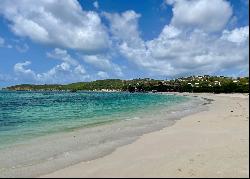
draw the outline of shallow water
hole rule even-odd
[[[17,176],[25,177],[38,176],[76,163],[82,161],[90,160],[102,156],[111,152],[116,148],[136,140],[139,136],[145,133],[154,131],[173,124],[176,120],[185,115],[200,109],[202,107],[200,99],[174,95],[149,94],[137,93],[105,93],[83,92],[74,93],[62,92],[0,92],[0,147],[0,176],[14,177]]]
[[[109,121],[133,118],[133,113],[156,107],[171,105],[187,100],[188,99],[182,97],[152,94],[110,93],[82,92],[77,93],[61,92],[0,92],[0,147],[4,145],[16,142],[20,142],[26,139],[57,132],[65,131],[81,127],[104,123]]]

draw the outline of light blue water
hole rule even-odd
[[[86,92],[68,93],[70,92],[20,92],[0,91],[0,146],[8,145],[24,141],[36,137],[58,132],[69,131],[76,128],[86,127],[90,127],[113,121],[123,120],[134,117],[139,113],[150,114],[150,111],[164,107],[180,103],[188,100],[188,97],[170,95],[135,93],[120,93],[116,92],[112,93]]]

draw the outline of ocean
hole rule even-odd
[[[32,92],[20,91],[16,92],[8,91],[0,91],[0,176],[16,176],[17,172],[22,177],[38,176],[46,171],[58,169],[81,161],[93,159],[104,155],[111,152],[117,147],[131,142],[135,140],[141,135],[145,133],[157,130],[172,124],[182,116],[193,111],[197,106],[201,104],[200,100],[184,96],[153,93],[100,92],[78,92],[74,93],[66,92]],[[22,173],[22,168],[27,166],[31,170],[30,174]]]

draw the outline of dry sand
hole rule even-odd
[[[209,106],[209,110],[198,113],[185,117],[172,126],[159,131],[143,135],[138,140],[131,144],[119,148],[109,155],[87,162],[83,162],[54,172],[41,177],[249,177],[249,171],[249,98],[248,94],[222,94],[218,95],[210,94],[194,94],[215,100]]]

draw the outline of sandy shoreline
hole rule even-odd
[[[109,123],[102,123],[101,125],[82,127],[75,128],[68,131],[63,131],[39,137],[35,137],[29,140],[24,140],[22,142],[0,148],[0,177],[37,177],[77,164],[81,162],[94,160],[110,154],[118,148],[132,143],[144,134],[160,130],[173,124],[182,117],[205,109],[208,107],[203,103],[207,103],[207,100],[192,97],[190,98],[184,98],[171,95],[167,95],[169,99],[182,99],[181,101],[158,106],[152,106],[143,110],[139,110],[126,115],[123,120],[116,120]],[[165,95],[155,94],[162,97]]]
[[[159,131],[143,135],[138,140],[131,144],[119,148],[110,154],[92,161],[84,162],[62,169],[40,177],[248,177],[249,175],[249,126],[249,113],[248,109],[249,101],[249,96],[245,94],[194,94],[203,97],[216,100],[209,106],[209,110],[190,115],[185,117],[181,120],[177,121],[175,125],[171,126]]]

